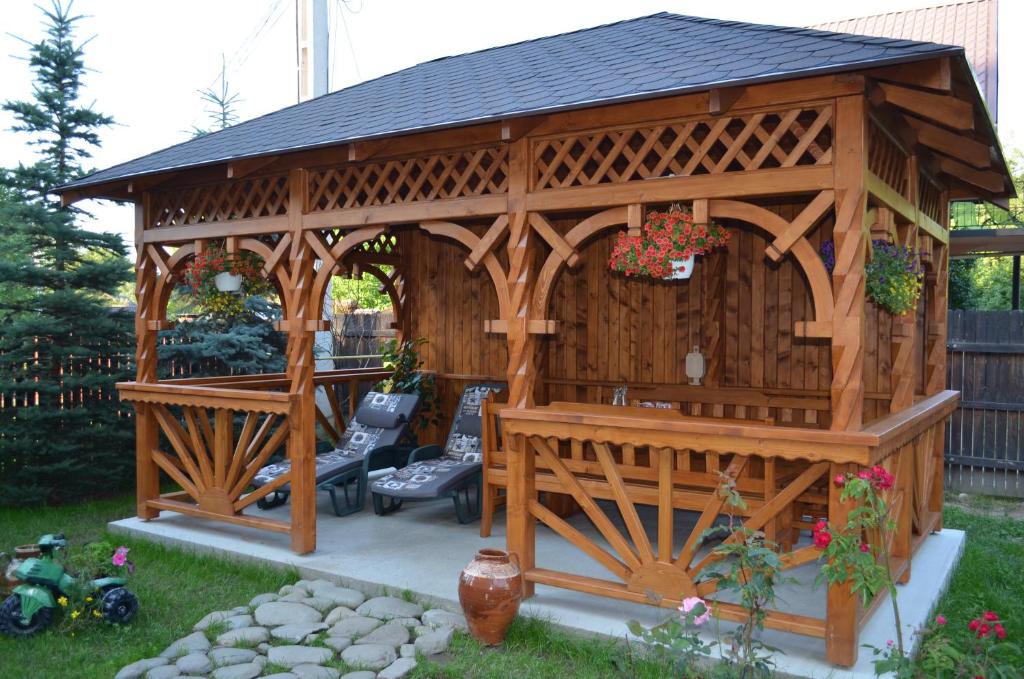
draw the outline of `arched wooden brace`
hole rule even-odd
[[[433,235],[446,237],[455,240],[472,252],[480,242],[480,238],[464,227],[451,222],[441,221],[420,222],[420,228]],[[509,318],[510,301],[506,279],[506,274],[496,256],[489,251],[482,260],[492,280],[499,304],[499,314],[502,319]]]
[[[354,248],[363,243],[377,237],[386,230],[387,226],[370,226],[358,229],[345,234],[328,252],[322,251],[314,246],[314,251],[318,253],[324,263],[318,271],[311,289],[312,301],[312,318],[318,319],[323,318],[324,299],[327,285],[338,269],[342,259]]]
[[[587,218],[576,225],[565,235],[566,242],[574,249],[600,232],[616,226],[628,224],[628,208],[624,206],[608,209]],[[553,251],[549,254],[540,271],[532,300],[531,318],[544,318],[556,278],[566,262],[558,252]]]
[[[824,326],[831,323],[834,307],[830,278],[821,259],[805,238],[800,238],[792,246],[790,251],[802,269],[810,287],[815,311],[814,332],[808,334],[815,336],[827,336],[828,329]],[[760,228],[777,238],[789,228],[789,222],[773,212],[753,204],[730,200],[708,200],[708,215],[713,218],[736,219]],[[565,239],[574,248],[602,231],[626,224],[628,208],[624,206],[603,211],[580,222],[566,234]],[[565,262],[558,254],[553,252],[548,257],[541,270],[533,300],[532,315],[539,318],[544,316],[549,303],[555,280]]]
[[[146,255],[156,260],[160,270],[160,277],[156,287],[155,296],[157,306],[156,315],[157,320],[166,320],[165,316],[170,295],[174,287],[174,278],[187,259],[195,254],[195,243],[188,243],[182,245],[164,261],[147,251],[155,246],[148,246]],[[287,315],[287,298],[284,292],[287,288],[287,275],[281,266],[277,266],[269,278],[271,284],[277,292],[284,316]],[[271,260],[274,251],[268,245],[255,238],[239,238],[238,243],[239,250],[246,250],[257,254],[266,262]]]
[[[814,321],[818,331],[808,335],[821,337],[830,335],[830,328],[824,327],[831,324],[834,311],[834,300],[831,287],[831,279],[819,255],[805,238],[801,237],[791,246],[790,251],[803,271],[811,290],[815,315]],[[745,202],[729,200],[709,200],[709,216],[713,218],[737,219],[758,227],[776,237],[781,236],[789,226],[788,222],[777,214],[759,206]]]

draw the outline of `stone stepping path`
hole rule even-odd
[[[274,593],[259,594],[246,606],[208,613],[194,625],[192,633],[173,642],[157,657],[140,660],[121,669],[114,679],[187,679],[203,677],[210,679],[402,679],[415,668],[418,656],[431,656],[446,652],[456,631],[468,630],[463,615],[440,609],[425,610],[420,604],[389,596],[368,597],[365,593],[324,580],[301,580]]]

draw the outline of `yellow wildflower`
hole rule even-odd
[[[61,607],[65,607],[68,605],[68,601],[67,597],[63,596],[62,596],[58,599],[58,603]]]
[[[101,614],[99,610],[93,610],[92,612],[93,616],[97,618],[101,617]]]
[[[86,597],[85,600],[85,602],[90,603],[94,600],[93,599],[92,597]]]
[[[76,610],[73,610],[70,615],[71,619],[74,620],[80,615],[80,611]]]

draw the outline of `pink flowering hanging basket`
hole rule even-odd
[[[695,265],[695,257],[727,245],[731,234],[717,223],[695,224],[690,211],[674,204],[665,212],[653,211],[648,214],[640,236],[631,236],[625,232],[620,232],[613,248],[609,262],[610,268],[627,276],[643,276],[664,280],[679,280],[691,278]]]

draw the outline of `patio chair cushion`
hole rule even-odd
[[[393,393],[389,394],[371,391],[366,396],[359,406],[353,419],[366,426],[387,429],[395,428],[404,423],[410,422],[418,411],[419,403],[419,395]]]
[[[364,399],[355,416],[341,436],[335,449],[316,456],[316,483],[320,484],[358,468],[368,452],[380,447],[398,444],[408,433],[408,418],[414,417],[420,403],[418,395],[369,393]],[[253,486],[259,487],[290,471],[291,464],[290,459],[262,467],[252,481]],[[389,427],[367,425],[367,418],[373,422],[390,422]],[[286,492],[290,484],[285,484],[281,489]]]
[[[503,389],[505,385],[469,385],[463,392],[441,458],[415,462],[373,483],[371,487],[372,492],[389,496],[412,499],[430,499],[443,494],[482,469],[482,403],[491,392]]]
[[[482,462],[482,405],[485,398],[492,392],[503,389],[504,385],[481,384],[467,386],[460,399],[450,430],[443,454],[443,458],[458,462]]]
[[[461,462],[442,457],[438,459],[413,463],[373,483],[371,487],[372,492],[395,497],[411,499],[429,499],[437,497],[457,486],[468,477],[480,471],[482,467],[481,462]]]

